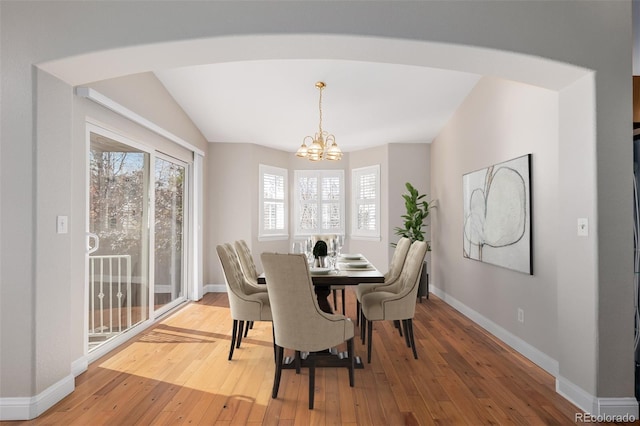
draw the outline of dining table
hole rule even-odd
[[[331,292],[331,286],[352,286],[364,283],[384,283],[384,275],[370,262],[362,254],[345,254],[337,256],[334,268],[321,268],[309,267],[310,274],[320,309],[328,313],[334,313],[328,298]],[[266,284],[264,273],[258,276],[258,284]]]

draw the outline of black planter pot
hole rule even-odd
[[[422,270],[417,296],[420,302],[422,302],[422,297],[429,298],[429,277],[427,271],[427,260],[423,261]]]

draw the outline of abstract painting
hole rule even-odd
[[[531,242],[531,210],[530,177],[531,153],[523,156],[463,175],[463,210],[464,214],[463,237],[463,256],[468,258],[514,270],[532,275]]]

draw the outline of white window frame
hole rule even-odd
[[[345,235],[345,203],[346,191],[344,175],[344,170],[294,170],[294,184],[295,188],[294,193],[294,233],[296,238],[305,237],[318,234],[336,234]],[[301,202],[299,181],[301,177],[317,177],[320,186],[323,178],[334,177],[339,177],[341,191],[339,200],[340,206],[340,222],[339,229],[323,229],[321,216],[317,221],[318,227],[313,230],[302,230],[298,227],[300,223],[299,218],[302,210],[301,206]],[[321,215],[323,202],[321,195],[320,187],[318,190],[317,210]]]
[[[352,170],[351,215],[352,220],[351,229],[351,236],[353,239],[374,240],[379,241],[381,238],[380,227],[381,229],[380,176],[380,165],[363,167]],[[374,230],[366,230],[358,228],[358,216],[359,206],[364,203],[369,204],[375,204],[376,217]],[[375,200],[359,198],[360,188],[360,178],[366,175],[374,175],[375,181]]]
[[[288,223],[289,197],[288,199],[288,169],[261,164],[259,166],[259,198],[258,241],[273,240],[285,240],[289,238]],[[264,204],[266,201],[279,202],[283,202],[283,211],[284,217],[283,228],[270,230],[264,228]],[[264,199],[264,176],[267,174],[278,176],[282,178],[284,183],[284,195],[282,200],[278,199]]]

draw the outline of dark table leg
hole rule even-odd
[[[316,367],[349,367],[347,352],[339,352],[334,348],[324,351],[314,352],[316,359]],[[296,352],[295,357],[284,357],[282,369],[295,369],[308,366],[306,360],[310,353],[304,352]],[[354,354],[354,369],[364,369],[364,365],[360,357]]]
[[[330,304],[328,300],[329,294],[330,296],[331,291],[329,286],[315,286],[314,290],[316,294],[319,307],[324,312],[332,314],[333,312]]]

